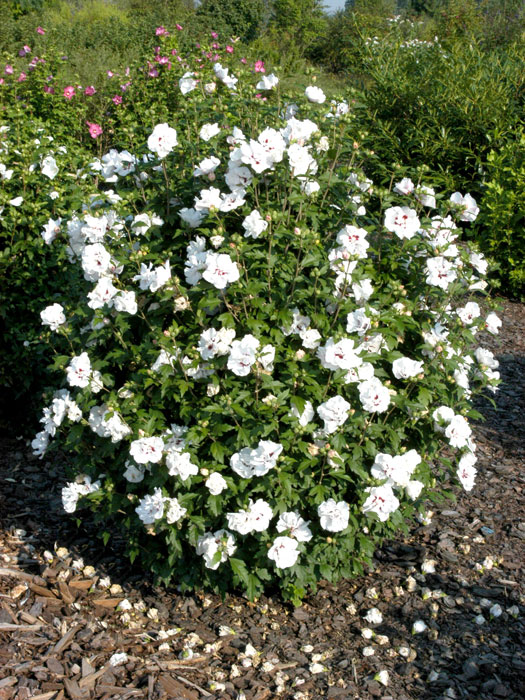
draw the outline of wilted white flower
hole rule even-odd
[[[429,573],[435,573],[435,569],[436,561],[434,560],[424,560],[421,565],[421,571],[426,574]]]
[[[412,630],[412,634],[419,634],[424,632],[427,628],[427,627],[426,623],[422,620],[418,620],[413,623]]]
[[[364,615],[364,619],[370,624],[378,625],[382,623],[383,617],[380,611],[376,608],[372,608],[367,611],[366,615]]]
[[[490,607],[489,612],[491,616],[495,618],[500,617],[503,611],[500,605],[499,604],[495,604]]]
[[[124,651],[120,653],[116,653],[111,656],[109,660],[110,666],[114,667],[119,666],[128,662],[128,655]]]
[[[374,676],[374,680],[376,680],[384,686],[387,686],[389,682],[389,675],[387,670],[381,670]]]

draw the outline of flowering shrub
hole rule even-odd
[[[43,412],[42,430],[32,442],[36,454],[44,455],[51,445],[62,445],[71,455],[72,480],[63,490],[64,509],[72,514],[81,504],[90,506],[101,521],[113,520],[128,531],[129,553],[164,581],[174,581],[184,590],[204,586],[223,592],[239,586],[253,599],[267,586],[278,584],[284,596],[296,601],[322,577],[333,581],[360,572],[381,539],[390,536],[454,475],[469,490],[475,481],[475,449],[468,421],[472,392],[488,384],[494,390],[498,380],[497,362],[488,350],[472,348],[478,330],[498,331],[499,318],[483,314],[476,297],[484,287],[484,257],[457,241],[456,221],[476,218],[477,205],[469,194],[446,197],[406,177],[374,198],[373,183],[365,177],[347,103],[328,103],[318,88],[284,104],[277,76],[243,78],[212,58],[198,69],[187,63],[176,88],[186,96],[186,107],[169,123],[156,123],[141,154],[112,151],[90,165],[105,186],[64,223],[52,246],[65,246],[72,264],[82,271],[85,286],[42,309],[41,320],[50,341],[66,338],[71,350],[53,358],[62,383]],[[436,462],[443,446],[453,455]]]

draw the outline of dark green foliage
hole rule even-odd
[[[245,0],[241,3],[236,0],[203,0],[197,9],[195,15],[195,21],[198,29],[217,32],[221,41],[227,40],[233,37],[238,37],[245,42],[250,42],[259,36],[267,23],[269,13],[268,2],[264,0]]]
[[[358,108],[360,122],[369,134],[369,145],[388,163],[400,162],[414,166],[424,165],[436,172],[446,172],[452,175],[455,188],[482,194],[478,169],[493,146],[493,134],[500,144],[511,135],[522,117],[524,101],[524,80],[517,48],[513,51],[485,53],[477,44],[457,44],[445,52],[437,47],[422,50],[420,55],[396,47],[380,49],[375,53],[371,51],[365,59],[369,83]]]
[[[499,279],[502,290],[524,300],[525,295],[525,131],[523,127],[501,147],[490,151],[485,162],[484,189],[481,211],[474,236],[486,254],[491,255],[500,266]]]

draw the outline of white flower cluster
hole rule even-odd
[[[243,478],[251,478],[254,476],[263,476],[276,466],[277,460],[281,454],[283,449],[281,444],[265,440],[261,440],[255,449],[243,448],[238,452],[233,454],[230,460],[230,464],[233,471]]]
[[[85,475],[81,477],[78,477],[77,481],[68,483],[62,490],[62,501],[65,512],[70,513],[74,513],[76,510],[77,504],[80,497],[98,491],[101,487],[101,482],[98,480],[92,483],[90,477]]]
[[[95,159],[91,164],[91,169],[96,172],[100,172],[101,177],[108,183],[113,183],[118,181],[119,177],[124,177],[135,172],[135,168],[138,162],[137,158],[125,150],[119,152],[115,149],[112,149],[100,159]]]
[[[477,460],[474,454],[476,446],[472,437],[472,431],[466,418],[460,414],[455,414],[454,410],[446,406],[441,406],[434,411],[432,415],[436,431],[443,433],[448,440],[450,445],[457,448],[465,450],[460,458],[457,471],[457,475],[465,490],[470,491],[473,487],[475,478],[477,471],[474,466]]]
[[[77,422],[81,420],[82,416],[82,412],[78,405],[71,397],[69,391],[65,389],[56,392],[51,405],[43,409],[43,416],[40,420],[45,429],[37,434],[31,444],[34,454],[42,458],[48,446],[50,437],[54,437],[57,429],[63,422],[65,418],[73,422]]]
[[[123,420],[119,414],[110,410],[106,404],[91,408],[88,420],[89,425],[94,432],[101,437],[110,438],[113,443],[119,442],[132,433],[131,429]]]
[[[407,495],[413,500],[419,496],[423,487],[423,483],[417,480],[412,480],[412,475],[416,468],[421,462],[421,456],[413,449],[402,454],[394,456],[384,453],[378,453],[372,466],[371,471],[371,475],[375,478],[381,480],[386,480],[386,485],[396,488],[404,488]],[[373,511],[372,506],[369,510]]]
[[[163,496],[160,488],[155,488],[153,494],[149,494],[140,499],[140,503],[135,509],[138,516],[145,525],[150,525],[165,516],[168,524],[172,524],[178,521],[185,516],[187,509],[181,506],[177,498],[171,498]]]

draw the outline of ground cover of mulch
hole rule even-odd
[[[522,699],[525,695],[525,600],[523,588],[525,517],[523,506],[525,451],[525,306],[505,301],[501,336],[483,342],[497,353],[504,382],[496,397],[497,408],[482,399],[479,405],[487,420],[475,428],[480,471],[474,491],[465,494],[457,487],[458,501],[435,507],[431,522],[415,527],[408,538],[386,545],[377,555],[374,569],[365,576],[333,586],[326,583],[297,610],[275,598],[262,598],[254,604],[232,595],[223,602],[213,594],[188,596],[154,587],[147,576],[123,559],[118,537],[104,549],[87,523],[79,529],[61,509],[60,490],[65,478],[59,462],[32,458],[26,440],[18,438],[13,428],[1,439],[0,464],[0,700],[120,699],[141,698],[268,700],[274,698],[303,700],[316,698],[413,700],[466,698],[470,700]],[[371,624],[363,617],[374,607],[383,615],[381,623]],[[412,624],[421,619],[427,626],[422,633],[412,634]],[[388,671],[388,686],[373,678],[379,671]],[[361,633],[367,627],[375,634],[368,640]]]

